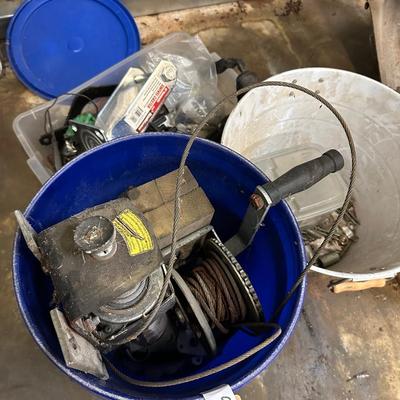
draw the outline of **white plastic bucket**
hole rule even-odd
[[[313,267],[314,271],[336,277],[352,279],[358,281],[392,277],[400,272],[400,94],[378,82],[352,72],[323,68],[307,68],[284,72],[269,79],[296,83],[318,92],[338,109],[349,126],[356,145],[358,160],[358,171],[354,194],[357,215],[361,223],[357,231],[360,240],[353,245],[341,261],[329,269]],[[340,150],[345,158],[345,166],[340,175],[347,184],[350,167],[350,153],[345,135],[336,118],[324,107],[311,97],[292,89],[264,87],[253,90],[241,100],[228,119],[222,138],[222,143],[253,161],[274,154],[299,148],[317,148],[322,152],[332,148]],[[261,166],[266,174],[271,176],[271,171]],[[306,161],[297,158],[296,162]]]

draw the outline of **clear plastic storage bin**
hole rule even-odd
[[[71,91],[76,94],[86,87],[95,86],[115,85],[119,83],[130,67],[135,67],[145,65],[149,67],[157,64],[157,60],[166,52],[168,59],[168,51],[173,50],[171,61],[180,62],[179,57],[186,57],[194,62],[184,66],[183,75],[185,79],[191,83],[196,82],[197,87],[191,86],[179,87],[186,82],[177,83],[177,90],[171,93],[174,97],[184,95],[201,102],[218,101],[217,74],[210,67],[215,57],[210,55],[201,40],[185,33],[174,33],[149,45]],[[16,135],[28,156],[27,163],[42,184],[47,181],[55,172],[52,162],[53,151],[52,146],[45,146],[39,143],[39,139],[44,133],[44,117],[46,109],[52,104],[52,100],[21,114],[14,120],[13,128]],[[51,109],[51,118],[54,130],[63,126],[71,104],[75,96],[71,95],[59,96],[58,102]],[[207,107],[212,108],[213,104],[206,103]],[[178,68],[178,81],[179,79],[179,66]],[[205,86],[202,81],[207,82]]]

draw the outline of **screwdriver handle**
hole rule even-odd
[[[333,173],[342,169],[344,165],[344,160],[342,155],[337,150],[331,149],[322,155],[322,156],[299,165],[293,168],[272,182],[268,182],[262,186],[269,196],[271,200],[271,207],[280,201],[294,194],[305,190],[317,183],[331,173]]]

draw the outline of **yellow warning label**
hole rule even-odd
[[[140,218],[129,209],[126,209],[118,214],[116,218],[112,221],[115,227],[126,243],[130,256],[133,256],[144,253],[153,249],[154,247],[151,235]]]

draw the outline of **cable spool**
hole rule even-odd
[[[212,238],[207,240],[204,246],[204,254],[200,262],[183,277],[184,281],[199,304],[209,326],[203,330],[203,334],[209,334],[209,330],[216,330],[225,335],[229,333],[231,327],[253,322],[260,322],[264,318],[260,301],[246,273],[234,257],[219,240]],[[185,297],[188,303],[194,301]]]

